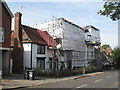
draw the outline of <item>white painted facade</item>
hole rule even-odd
[[[24,45],[23,43],[24,51],[24,69],[25,67],[25,66],[29,68],[31,68],[31,44],[32,46],[32,68],[37,68],[37,58],[45,58],[45,69],[48,69],[49,67],[47,61],[48,63],[49,58],[47,48],[47,46],[45,46],[45,54],[37,54],[37,44],[25,43]]]
[[[50,60],[49,62],[50,58],[53,59],[53,50],[52,49],[48,49],[48,46],[45,46],[45,54],[37,54],[37,44],[32,44],[32,68],[37,68],[37,58],[45,58],[45,69],[42,70],[45,71],[43,70],[48,71],[49,71],[53,69],[53,61],[52,63],[52,67],[50,70]],[[25,68],[25,67],[30,68],[31,68],[31,43],[25,43],[23,44],[24,50],[24,70]],[[57,50],[56,53],[58,56],[57,55],[58,63],[58,69],[60,69],[61,61],[63,61],[63,57],[59,57],[59,53]],[[57,63],[56,64],[57,66]]]

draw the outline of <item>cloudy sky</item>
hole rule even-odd
[[[113,21],[108,18],[107,17],[98,15],[97,13],[103,6],[103,2],[94,2],[90,1],[92,2],[7,2],[10,8],[14,15],[15,12],[22,12],[22,23],[27,25],[32,26],[36,24],[39,24],[43,22],[52,20],[53,18],[53,16],[57,18],[59,17],[63,17],[68,19],[72,21],[81,26],[92,25],[100,29],[101,39],[102,44],[108,44],[113,48],[117,46],[118,44],[118,23],[117,21]]]

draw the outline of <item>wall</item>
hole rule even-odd
[[[5,40],[3,44],[2,42],[3,47],[8,48],[10,48],[11,37],[10,39],[11,35],[11,17],[7,10],[6,9],[4,5],[3,4],[2,11],[2,27],[4,28],[5,32]],[[1,27],[1,26],[0,25],[0,27]]]
[[[10,69],[9,71],[10,67],[10,50],[9,52],[10,48],[11,37],[10,39],[11,35],[11,17],[9,13],[3,3],[0,2],[0,12],[1,10],[0,15],[0,27],[4,28],[4,42],[3,42],[1,46],[0,44],[0,48],[2,46],[3,47],[2,50],[2,55],[0,57],[2,57],[2,59],[0,59],[1,60],[3,61],[1,62],[2,64],[2,72],[5,76],[5,74],[9,74],[10,72],[9,73]],[[0,51],[1,53],[1,49]]]
[[[23,61],[24,64],[24,68],[25,70],[25,66],[30,68],[31,62],[31,43],[26,43],[28,44],[23,44],[24,51],[23,54],[24,52],[23,58],[24,63]]]
[[[49,57],[47,47],[46,45],[45,50],[45,54],[37,54],[37,44],[32,44],[32,68],[37,68],[37,57],[41,58],[39,57],[44,58],[45,58],[45,69],[48,69],[49,67],[48,63]],[[24,68],[25,66],[30,68],[31,66],[31,43],[25,43],[27,44],[23,44],[24,50]]]
[[[9,58],[10,60],[9,56],[10,58],[9,54],[10,56],[10,51],[4,51],[6,50],[2,51],[2,61],[3,59],[2,64],[3,67],[2,68],[3,74],[9,74],[10,73],[9,70],[10,70],[9,67]]]

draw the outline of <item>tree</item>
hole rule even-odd
[[[98,14],[109,17],[114,21],[119,20],[120,18],[120,1],[115,1],[117,2],[105,2],[103,6],[104,10],[100,10],[98,13]]]
[[[110,45],[106,44],[103,44],[102,47],[105,52],[108,48],[111,48]]]
[[[119,69],[120,69],[120,47],[116,47],[118,48],[114,48],[113,52],[112,50],[112,55],[114,62],[115,64],[116,62],[116,68]]]

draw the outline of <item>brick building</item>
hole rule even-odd
[[[13,15],[9,8],[4,0],[3,0],[1,1],[0,2],[0,10],[1,8],[0,12],[1,10],[0,14],[0,18],[1,16],[0,21],[1,21],[0,24],[0,32],[1,36],[0,34],[0,40],[1,46],[0,47],[0,51],[2,51],[2,56],[1,54],[2,58],[2,74],[9,74],[10,68],[10,47],[11,37],[10,39],[11,35],[11,20],[13,17]]]

